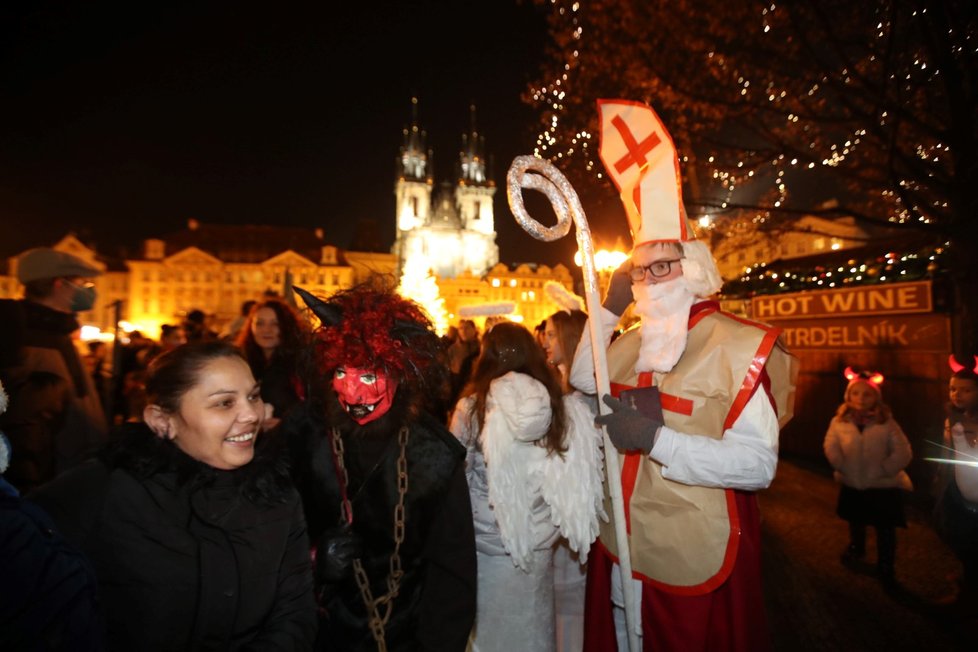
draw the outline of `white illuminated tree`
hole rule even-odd
[[[440,295],[436,280],[432,273],[429,262],[425,257],[416,255],[408,258],[405,264],[397,291],[401,296],[413,300],[424,308],[435,326],[436,332],[440,335],[446,332],[448,324],[447,314],[444,305],[444,300]]]

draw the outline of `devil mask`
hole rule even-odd
[[[397,381],[384,373],[350,366],[336,368],[333,377],[332,386],[342,407],[354,421],[361,425],[372,422],[380,417],[390,409],[397,389]]]
[[[375,421],[390,410],[399,387],[403,384],[410,394],[423,395],[427,389],[428,372],[440,368],[436,363],[441,350],[441,343],[424,311],[417,304],[398,295],[390,290],[363,285],[335,293],[327,300],[320,299],[300,288],[293,288],[322,323],[315,331],[316,351],[320,368],[332,377],[332,387],[342,408],[360,426]]]

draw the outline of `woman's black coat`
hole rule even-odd
[[[308,541],[300,500],[278,458],[260,445],[254,461],[235,471],[218,471],[184,455],[170,442],[158,441],[143,423],[130,428],[119,446],[36,491],[31,497],[51,514],[63,534],[87,554],[95,566],[110,650],[311,650],[316,624]]]

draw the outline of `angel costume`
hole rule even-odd
[[[598,533],[598,516],[606,518],[601,507],[602,486],[600,434],[594,426],[592,413],[580,396],[567,396],[563,399],[567,416],[566,451],[563,455],[551,454],[538,443],[548,430],[551,418],[550,398],[544,385],[524,373],[511,372],[492,381],[486,401],[485,423],[480,433],[473,410],[475,397],[469,396],[460,400],[453,416],[451,430],[467,448],[466,470],[475,527],[478,570],[477,616],[471,642],[473,652],[528,650],[547,652],[555,650],[553,546],[562,534],[574,551],[585,551]]]

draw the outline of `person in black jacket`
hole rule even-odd
[[[77,315],[92,308],[97,295],[91,279],[102,273],[89,262],[67,253],[40,246],[22,254],[17,260],[17,278],[24,286],[25,298],[20,300],[0,300],[0,377],[12,399],[11,409],[0,417],[0,426],[10,439],[14,455],[6,479],[21,492],[27,492],[82,462],[106,441],[107,425],[100,398],[74,343],[73,335],[80,327]]]
[[[154,359],[147,373],[145,423],[127,424],[120,438],[96,458],[35,491],[30,497],[51,515],[63,535],[88,555],[95,567],[109,650],[309,650],[313,644],[316,622],[306,528],[299,497],[291,483],[285,458],[273,449],[276,438],[262,434],[266,411],[259,388],[239,351],[230,343],[211,341],[184,345]]]
[[[321,617],[317,649],[353,651],[367,650],[463,652],[475,617],[476,562],[473,522],[464,471],[465,450],[446,428],[425,409],[444,397],[435,396],[447,371],[439,361],[441,343],[418,305],[382,288],[359,286],[322,301],[296,287],[297,291],[323,323],[316,333],[316,360],[320,375],[331,384],[284,418],[282,427],[292,441],[297,479],[316,551],[316,578]]]
[[[301,351],[307,343],[307,325],[292,307],[279,298],[269,298],[253,306],[236,342],[243,352],[256,379],[260,381],[263,401],[274,406],[273,418],[276,422],[289,410],[303,399],[298,367]]]
[[[10,461],[11,448],[5,435],[0,431],[0,591],[0,649],[45,652],[100,652],[105,647],[97,620],[98,610],[95,573],[86,557],[60,536],[47,513],[22,496],[4,477]],[[8,408],[8,398],[0,381],[0,415]]]

